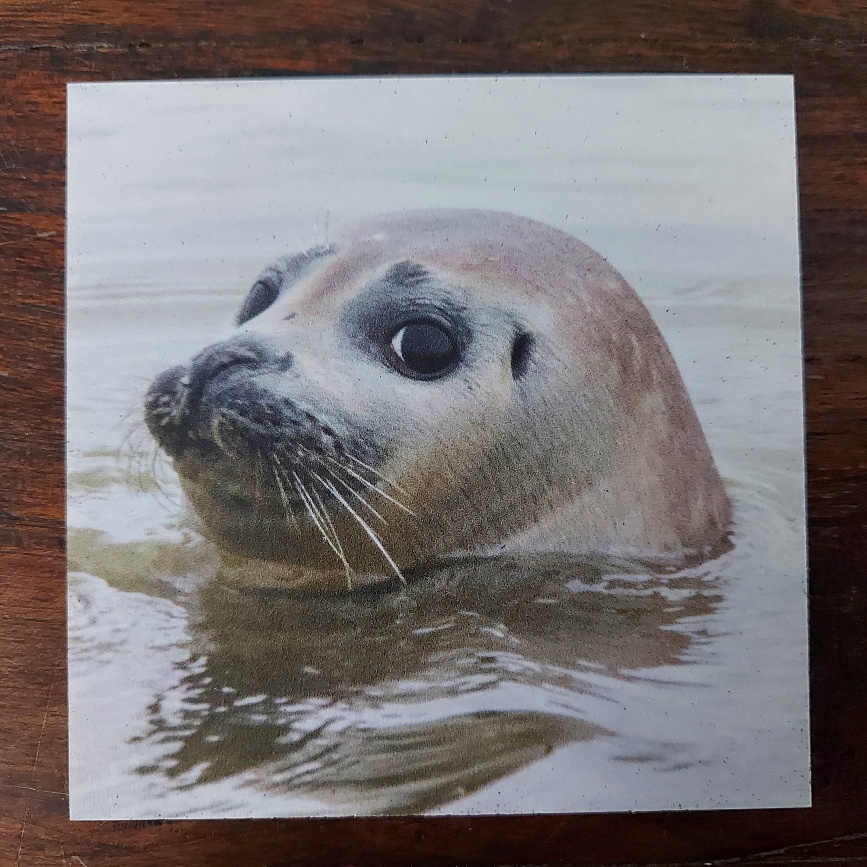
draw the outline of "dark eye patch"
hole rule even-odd
[[[258,315],[272,305],[279,295],[279,287],[270,281],[260,280],[253,285],[236,317],[236,322],[239,326]]]
[[[391,264],[381,277],[375,279],[344,307],[340,319],[340,329],[347,339],[363,352],[383,362],[400,374],[412,379],[431,380],[446,376],[456,370],[466,356],[473,339],[469,312],[460,297],[460,292],[419,263],[407,260]]]

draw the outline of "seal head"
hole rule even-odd
[[[355,226],[333,244],[280,260],[259,276],[242,305],[235,334],[155,378],[145,400],[145,420],[158,443],[170,456],[206,534],[226,553],[310,571],[383,574],[463,554],[561,552],[678,557],[709,551],[725,534],[732,512],[688,394],[664,340],[636,293],[604,259],[578,240],[553,228],[510,214],[481,211],[431,211],[386,215]]]

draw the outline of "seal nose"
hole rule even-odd
[[[253,369],[265,366],[277,360],[277,355],[272,349],[254,337],[243,335],[207,347],[196,355],[191,361],[186,379],[187,395],[187,403],[194,404],[200,401],[206,389],[213,386],[223,379],[227,378],[239,367]]]

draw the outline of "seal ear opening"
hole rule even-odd
[[[511,367],[513,379],[517,380],[523,377],[528,370],[530,357],[533,349],[533,339],[530,334],[522,332],[517,334],[512,347],[511,360]]]

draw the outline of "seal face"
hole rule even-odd
[[[432,211],[386,215],[354,227],[334,244],[282,259],[261,273],[239,309],[236,333],[154,379],[145,401],[146,424],[171,459],[206,534],[228,553],[313,570],[382,574],[464,553],[569,552],[683,555],[706,550],[726,533],[731,508],[680,375],[651,316],[627,283],[603,258],[569,235],[521,217],[486,211]]]

